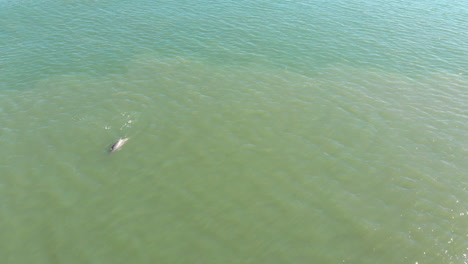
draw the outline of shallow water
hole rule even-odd
[[[10,263],[408,263],[468,263],[467,187],[468,117],[467,43],[468,39],[467,4],[442,1],[402,3],[395,1],[316,1],[242,1],[189,1],[116,1],[0,1],[0,37],[5,44],[0,47],[0,107],[1,125],[0,200],[0,257]],[[109,147],[122,136],[131,138],[122,149],[109,155]]]

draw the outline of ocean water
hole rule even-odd
[[[468,264],[468,4],[464,1],[382,1],[349,0],[323,1],[238,0],[206,1],[143,0],[131,1],[1,0],[0,5],[0,255],[3,263],[270,263],[403,263]],[[121,150],[110,154],[109,147],[122,137],[130,137]]]

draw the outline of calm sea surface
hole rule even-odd
[[[0,257],[2,263],[68,263],[266,264],[281,263],[432,264],[468,264],[468,1],[429,0],[360,0],[312,1],[308,0],[134,1],[0,0]],[[108,148],[123,136],[131,138],[122,149],[109,155]]]

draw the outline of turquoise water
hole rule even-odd
[[[449,1],[212,1],[5,1],[0,1],[0,113],[3,122],[0,128],[0,257],[6,263],[416,263],[468,263],[468,133],[468,4]],[[120,151],[108,154],[109,147],[122,136],[131,138]]]

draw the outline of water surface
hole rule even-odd
[[[468,263],[467,217],[468,183],[467,88],[468,41],[467,4],[447,1],[312,1],[145,1],[24,1],[0,1],[0,77],[1,154],[0,171],[0,257],[9,263]],[[131,138],[117,153],[108,154],[109,147],[121,137]]]

